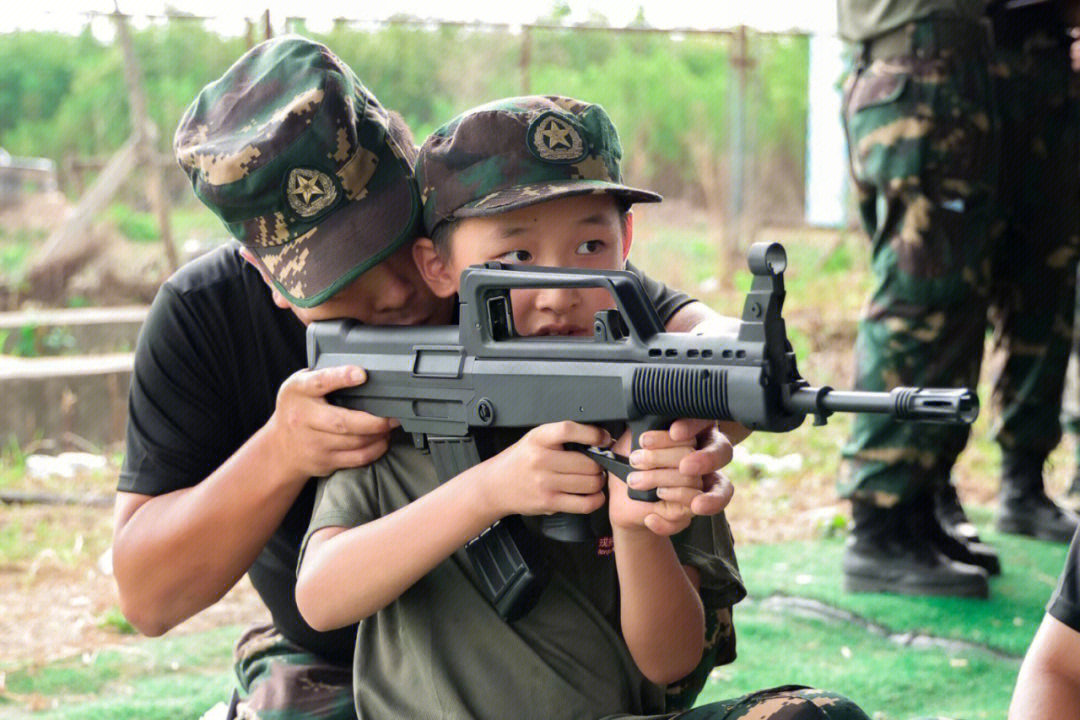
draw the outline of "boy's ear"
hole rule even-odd
[[[458,278],[452,270],[449,260],[442,255],[435,247],[431,239],[424,237],[415,239],[412,249],[413,258],[421,276],[436,296],[445,298],[453,296],[457,291]]]
[[[633,212],[628,210],[625,214],[624,218],[623,233],[623,239],[621,251],[621,257],[623,264],[625,264],[632,244],[633,226]]]
[[[276,306],[282,309],[289,309],[292,307],[288,300],[280,293],[266,272],[262,265],[258,262],[253,254],[245,247],[241,247],[240,253],[244,260],[253,266],[259,273],[271,292],[273,301]]]

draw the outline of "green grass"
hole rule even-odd
[[[0,226],[0,282],[12,286],[16,286],[22,283],[27,263],[35,251],[43,242],[47,234],[45,230],[20,228],[12,230]]]
[[[739,655],[734,663],[715,670],[698,703],[734,697],[759,689],[786,684],[801,684],[841,693],[856,702],[875,720],[896,720],[937,715],[968,720],[1004,717],[1020,661],[995,657],[982,651],[948,652],[937,649],[911,649],[856,627],[774,611],[752,602],[736,608],[735,615]]]
[[[4,693],[0,691],[0,720],[31,718],[46,720],[76,719],[83,720],[157,720],[161,718],[198,718],[205,710],[228,697],[232,689],[231,646],[242,629],[232,626],[193,635],[146,640],[135,645],[106,650],[37,667],[7,669]],[[47,710],[30,713],[24,707],[47,705]],[[0,673],[6,669],[0,664]]]
[[[171,230],[174,237],[179,243],[189,238],[206,239],[228,237],[228,233],[221,220],[201,203],[193,202],[189,205],[173,207],[170,216]]]
[[[735,663],[715,669],[699,703],[737,696],[766,687],[795,683],[831,690],[850,697],[876,720],[907,720],[936,716],[974,720],[1004,718],[1022,654],[1037,624],[1064,555],[1064,546],[986,534],[1002,552],[1007,574],[993,583],[993,596],[987,601],[874,595],[846,595],[838,589],[840,541],[829,540],[742,547],[740,560],[751,597],[735,610],[739,653]],[[0,666],[0,673],[6,673],[6,690],[0,693],[0,720],[49,719],[161,718],[194,719],[231,693],[230,647],[241,629],[230,626],[191,636],[140,640],[134,644],[34,667]],[[779,593],[815,598],[899,633],[914,632],[941,638],[955,638],[986,647],[913,647],[887,637],[866,625],[808,616],[766,599]],[[25,709],[32,704],[49,709],[31,714]]]
[[[1063,566],[1066,548],[1062,545],[985,532],[983,537],[998,549],[1003,558],[1004,571],[1000,577],[991,579],[991,597],[986,600],[940,597],[912,598],[882,594],[849,594],[842,590],[840,565],[843,546],[842,539],[828,539],[820,541],[742,546],[738,552],[745,583],[752,597],[762,598],[778,594],[810,598],[846,610],[898,633],[915,632],[976,643],[1016,657],[1023,655],[1042,617],[1044,608]]]
[[[115,203],[105,211],[104,216],[116,226],[120,234],[129,240],[140,242],[150,242],[159,240],[161,236],[156,217],[151,213],[134,209],[123,203]]]

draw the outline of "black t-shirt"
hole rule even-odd
[[[1059,579],[1058,585],[1053,594],[1047,607],[1047,612],[1055,618],[1080,633],[1080,529],[1074,536],[1067,557],[1064,569]]]
[[[130,391],[126,454],[118,485],[120,491],[156,496],[195,485],[207,477],[268,421],[274,410],[277,392],[284,379],[306,366],[305,328],[291,311],[277,308],[260,274],[241,257],[237,245],[228,245],[187,264],[162,286],[140,333]],[[315,482],[309,482],[248,572],[252,582],[270,611],[276,627],[289,640],[328,659],[349,665],[355,642],[355,626],[326,633],[315,632],[302,618],[295,604],[295,573],[298,551],[312,514]],[[692,299],[639,274],[664,323]]]

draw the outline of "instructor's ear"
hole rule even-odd
[[[425,237],[421,237],[414,241],[412,249],[413,258],[423,279],[436,296],[445,298],[453,296],[457,291],[458,278],[453,272],[448,259],[441,254],[435,247],[431,239]]]
[[[623,233],[621,253],[621,258],[624,266],[625,265],[631,248],[633,236],[633,215],[632,211],[628,210],[623,219]]]
[[[241,248],[240,253],[244,260],[253,266],[259,273],[271,292],[273,301],[276,306],[282,309],[290,309],[292,306],[280,292],[271,280],[263,266],[247,248]]]

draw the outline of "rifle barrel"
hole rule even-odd
[[[898,387],[886,392],[848,391],[837,391],[827,387],[819,388],[801,388],[792,392],[789,407],[794,411],[810,414],[841,412],[855,412],[888,414],[898,419],[971,424],[979,413],[979,403],[977,395],[965,388],[954,389]]]

